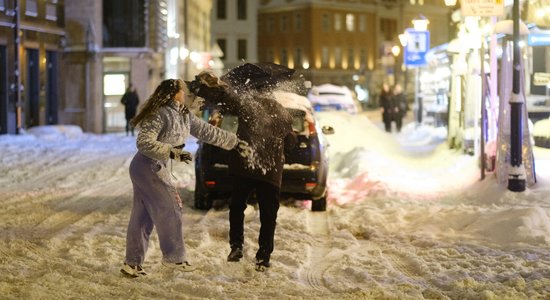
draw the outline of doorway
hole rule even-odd
[[[46,124],[50,125],[58,123],[58,63],[58,53],[55,51],[46,51],[46,64],[47,68],[46,83],[46,117],[45,115]]]
[[[40,125],[40,108],[39,85],[39,53],[38,49],[27,49],[27,77],[25,89],[26,93],[26,114],[25,112],[26,121],[25,123],[27,128],[34,126]]]
[[[8,131],[9,118],[9,101],[7,87],[7,50],[5,45],[0,45],[0,134],[12,133]]]

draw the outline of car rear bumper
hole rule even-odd
[[[281,194],[286,197],[291,197],[300,200],[315,200],[324,196],[327,190],[326,181],[320,179],[319,173],[315,170],[309,169],[284,169],[283,174],[281,190]],[[227,168],[212,167],[208,169],[203,175],[204,180],[200,183],[206,193],[212,196],[226,197],[230,195],[232,190],[232,181]]]

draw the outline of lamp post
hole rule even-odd
[[[510,100],[511,111],[510,112],[511,121],[510,126],[510,145],[511,155],[510,160],[511,170],[509,171],[508,186],[508,190],[516,192],[521,192],[525,190],[525,171],[522,162],[522,127],[523,123],[522,116],[522,107],[524,102],[523,95],[520,95],[520,70],[521,66],[520,59],[520,54],[519,37],[520,33],[519,26],[519,0],[514,0],[513,5],[513,77],[512,96]]]
[[[420,66],[415,67],[415,101],[417,108],[417,119],[418,125],[422,125],[423,109],[423,99],[419,96],[420,90],[420,82],[419,78],[420,74]],[[426,32],[429,21],[425,16],[421,15],[417,18],[412,20],[413,26],[415,31],[422,32]],[[417,40],[412,42],[417,43],[412,46],[416,49],[419,49],[419,45],[415,45],[420,42]],[[428,47],[429,49],[429,44]]]
[[[405,67],[404,72],[403,89],[406,94],[407,91],[408,73],[408,71],[407,64],[403,63],[404,67]],[[404,50],[407,45],[407,42],[408,38],[406,32],[404,33],[398,35],[398,36],[400,43]]]
[[[394,84],[400,83],[399,82],[399,71],[401,64],[401,60],[400,62],[399,56],[401,52],[401,48],[397,45],[393,45],[391,49],[391,52],[394,57]]]

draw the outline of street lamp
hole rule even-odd
[[[453,7],[456,5],[457,1],[458,0],[446,0],[444,1],[446,6]]]
[[[420,67],[416,65],[415,72],[415,101],[417,112],[417,119],[418,125],[422,125],[423,108],[423,104],[422,97],[419,96],[420,90],[419,86],[420,82],[419,78],[420,76]],[[412,20],[413,25],[415,31],[422,32],[427,32],[427,27],[430,21],[423,15],[421,15],[417,18]],[[415,43],[414,48],[418,48],[416,44],[420,44],[418,40],[414,41],[409,41]],[[406,46],[410,48],[410,45]],[[429,48],[429,44],[427,47]]]
[[[403,56],[403,63],[404,69],[403,68],[404,73],[403,88],[406,94],[407,89],[408,69],[406,62],[405,64],[405,59]],[[399,40],[401,45],[403,47],[404,53],[405,51],[405,47],[407,46],[408,38],[406,31],[403,33],[398,35]]]
[[[427,31],[427,26],[428,28],[429,20],[423,15],[421,15],[417,18],[412,20],[412,23],[415,30],[420,31]]]

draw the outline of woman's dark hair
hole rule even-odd
[[[178,92],[184,88],[183,80],[177,79],[168,79],[161,82],[152,95],[148,98],[143,106],[137,115],[131,120],[131,124],[135,127],[139,125],[144,118],[151,114],[156,112],[159,108],[165,105],[171,101]]]

